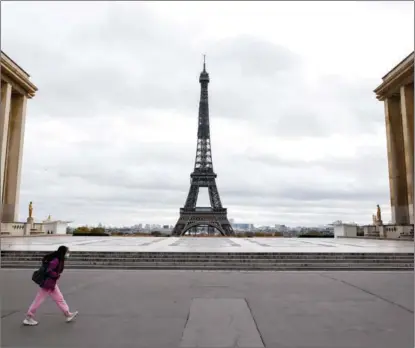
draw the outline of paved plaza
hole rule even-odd
[[[334,252],[357,253],[371,252],[384,253],[414,252],[414,241],[371,240],[367,239],[339,238],[334,239],[330,238],[223,238],[159,237],[84,237],[62,236],[52,236],[50,237],[11,237],[1,238],[1,250],[47,251],[56,249],[60,245],[66,245],[73,251],[114,251],[127,252],[131,251],[156,252],[283,252],[303,252],[330,253]]]
[[[298,348],[406,348],[414,346],[414,272],[219,272],[197,271],[90,271],[65,270],[60,281],[60,286],[71,308],[81,311],[75,322],[67,324],[53,302],[49,299],[38,312],[37,318],[40,322],[37,327],[23,327],[21,322],[37,288],[31,281],[31,270],[1,269],[2,306],[1,311],[1,348],[74,348],[85,347],[115,348],[236,347]]]

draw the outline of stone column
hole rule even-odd
[[[403,134],[402,119],[400,107],[400,97],[390,97],[385,100],[385,111],[387,138],[388,155],[389,177],[391,202],[392,222],[395,224],[408,224],[409,222],[408,195],[407,190],[406,167]]]
[[[12,88],[10,84],[2,81],[1,88],[1,103],[0,126],[0,202],[3,206],[4,198],[4,194],[6,166],[7,148],[8,139],[9,121],[10,108],[11,98],[11,94]],[[3,209],[0,209],[0,221],[2,215],[1,213]],[[0,208],[3,208],[2,205]]]
[[[20,184],[21,176],[21,170],[23,149],[26,109],[27,97],[23,95],[12,95],[11,102],[9,136],[8,154],[6,160],[6,177],[4,201],[3,221],[8,222],[17,221],[18,217]]]
[[[405,153],[405,157],[407,181],[408,201],[410,223],[414,225],[414,207],[413,203],[414,189],[414,84],[410,85],[406,85],[401,87],[400,91],[403,134]]]

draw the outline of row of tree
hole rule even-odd
[[[82,226],[74,229],[72,234],[75,236],[88,236],[92,235],[97,236],[107,236],[109,235],[105,230],[103,227],[94,227]]]
[[[149,234],[150,233],[142,233],[128,234],[120,232],[116,232],[110,233],[106,232],[105,228],[101,227],[94,227],[82,226],[74,229],[72,233],[75,236],[108,236],[112,234],[114,236],[120,236],[124,235],[135,236],[165,236],[161,232],[157,231],[153,231]],[[283,233],[279,232],[269,233],[258,231],[254,232],[248,232],[238,233],[234,236],[243,238],[250,237],[283,237]],[[324,233],[319,231],[309,231],[300,233],[297,237],[304,238],[308,238],[319,237],[331,238],[335,237],[331,234]],[[198,235],[204,237],[210,237],[206,235]]]

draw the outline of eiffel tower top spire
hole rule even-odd
[[[208,83],[210,82],[209,75],[206,70],[206,56],[204,53],[203,58],[204,56],[203,63],[203,70],[200,75],[199,81],[200,83],[204,82]],[[207,84],[206,87],[207,89]]]
[[[210,136],[209,108],[208,97],[208,91],[209,75],[206,70],[206,65],[205,56],[204,54],[203,70],[200,75],[199,81],[201,85],[201,90],[199,106],[198,127],[198,132],[197,134],[198,138],[196,155],[195,166],[195,173],[207,173],[214,174],[213,169],[211,149]]]

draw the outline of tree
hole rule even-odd
[[[102,227],[93,227],[90,231],[91,234],[100,234],[105,233],[105,229]]]
[[[78,227],[74,230],[74,234],[79,233],[84,233],[82,234],[89,233],[90,233],[90,231],[89,227],[85,226],[80,226],[82,227]]]

